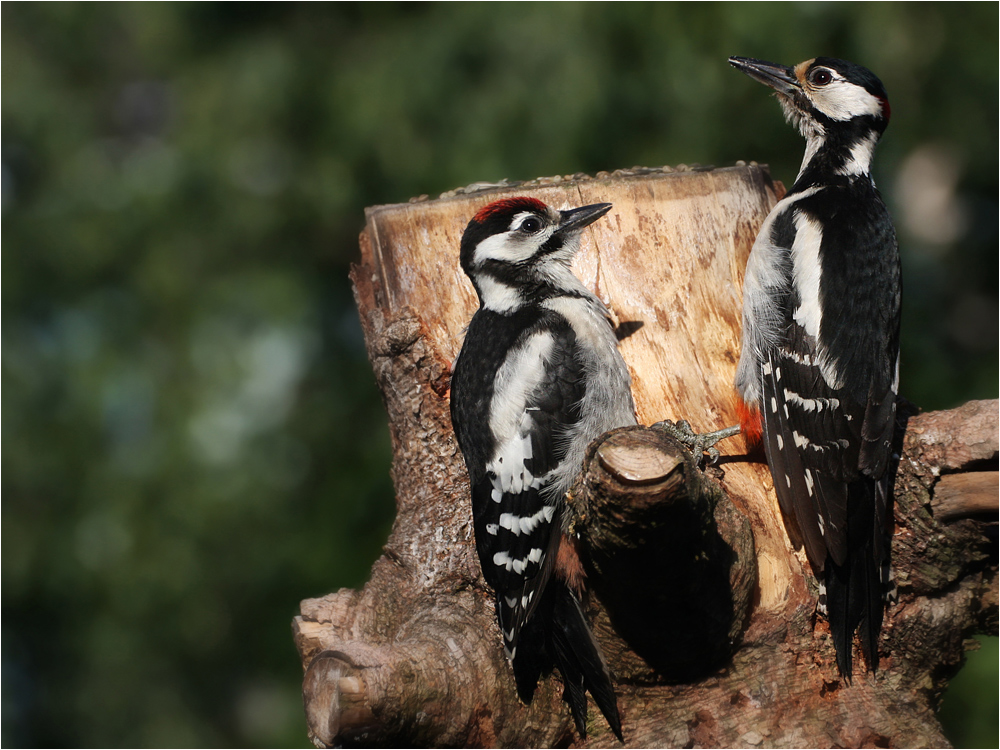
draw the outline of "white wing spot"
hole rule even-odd
[[[776,400],[773,396],[771,399],[771,407],[772,413],[777,413],[777,404]]]
[[[530,534],[541,522],[551,522],[555,510],[555,506],[544,506],[533,515],[526,517],[520,517],[514,514],[508,513],[501,514],[499,521],[499,526],[511,531],[517,536],[524,534]],[[532,482],[532,486],[541,482],[536,481]]]
[[[808,493],[810,497],[813,496],[813,489],[814,483],[810,469],[805,469],[805,479]]]
[[[543,520],[547,523],[551,522],[556,507],[547,505],[541,508],[538,512],[527,518],[520,519],[520,531],[525,534],[530,534]]]
[[[487,532],[491,535],[497,535],[499,528],[498,524],[487,524],[485,528]]]
[[[820,412],[826,409],[837,409],[841,406],[838,398],[806,398],[786,388],[784,391],[785,400],[795,406],[797,406],[807,412]]]
[[[499,519],[499,525],[513,532],[516,537],[520,535],[520,519],[519,517],[509,513],[502,513]]]
[[[782,437],[780,434],[776,436],[778,449],[783,451],[784,442]]]
[[[788,349],[784,348],[780,350],[782,356],[791,360],[799,364],[803,364],[807,366],[813,366],[815,363],[812,356],[808,353],[801,353]]]

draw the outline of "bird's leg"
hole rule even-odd
[[[695,433],[689,422],[682,420],[675,422],[667,419],[651,425],[655,428],[661,429],[687,447],[695,457],[698,465],[703,464],[705,452],[709,457],[709,463],[714,464],[721,455],[718,449],[714,447],[717,442],[740,433],[740,424],[710,432],[702,433]]]

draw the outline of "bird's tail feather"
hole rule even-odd
[[[623,739],[616,697],[609,670],[594,636],[583,614],[579,602],[566,586],[560,584],[555,586],[551,637],[555,662],[564,680],[564,698],[570,706],[580,736],[586,737],[587,692],[589,691],[619,742]]]
[[[515,657],[512,661],[516,687],[520,700],[527,704],[531,703],[538,682],[543,672],[551,668],[551,664],[546,656],[545,640],[543,630],[538,626],[541,619],[536,611],[536,616],[522,627]]]
[[[526,703],[530,703],[541,674],[554,664],[561,674],[564,685],[563,698],[569,707],[579,734],[586,738],[587,704],[587,691],[591,694],[616,737],[623,742],[619,712],[610,673],[577,599],[562,581],[553,580],[547,588],[544,601],[521,631],[515,657],[512,664],[519,697]]]
[[[847,531],[848,553],[843,564],[838,566],[829,556],[825,567],[827,611],[836,652],[839,671],[849,679],[852,675],[854,634],[860,629],[862,651],[871,671],[876,671],[878,660],[878,640],[883,621],[884,607],[882,568],[885,561],[878,559],[877,535],[884,533],[876,519],[874,496],[875,482],[869,479],[862,479],[850,484],[848,490],[848,526]]]

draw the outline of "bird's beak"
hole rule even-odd
[[[612,203],[599,203],[571,209],[560,211],[560,222],[555,233],[562,234],[571,234],[581,230],[606,214],[612,207]]]
[[[796,99],[802,92],[801,85],[797,79],[792,68],[785,66],[754,59],[734,56],[729,58],[730,64],[734,67],[760,82],[774,89],[779,93]]]

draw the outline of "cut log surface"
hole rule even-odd
[[[629,366],[640,425],[685,418],[700,432],[736,423],[733,377],[739,353],[742,276],[757,230],[784,189],[759,165],[719,169],[639,169],[591,178],[578,176],[456,192],[444,198],[370,208],[352,280],[373,370],[385,401],[393,444],[397,519],[366,587],[305,601],[293,627],[305,671],[303,691],[310,734],[316,744],[476,746],[618,745],[593,705],[587,740],[575,735],[557,674],[542,679],[531,706],[519,703],[475,550],[466,471],[449,423],[449,370],[478,301],[459,265],[459,243],[466,224],[481,207],[504,196],[529,195],[560,209],[606,201],[615,207],[586,231],[573,269],[618,320],[621,353]],[[616,682],[627,746],[939,746],[946,743],[932,712],[972,633],[996,631],[996,550],[982,517],[990,486],[996,496],[997,402],[979,402],[956,411],[901,417],[894,551],[901,594],[884,627],[881,670],[846,683],[838,677],[826,623],[815,614],[815,581],[781,516],[762,455],[746,456],[740,438],[722,442],[720,463],[702,472],[687,452],[664,432],[641,426],[613,432],[594,443],[568,502],[591,593],[588,609]]]

